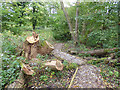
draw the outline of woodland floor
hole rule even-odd
[[[105,88],[105,86],[104,81],[103,81],[101,76],[100,73],[100,69],[92,65],[84,64],[85,65],[80,65],[77,72],[76,76],[71,87],[74,88]],[[61,50],[63,45],[62,43],[58,43],[60,44],[56,44],[55,48],[56,46],[56,50],[57,49]],[[70,57],[69,55],[68,59]]]
[[[42,69],[40,65],[38,65],[36,66],[35,63],[35,59],[32,63],[33,67],[34,65],[37,67],[37,69],[33,69],[36,71],[36,75],[32,76],[25,76],[25,87],[32,88],[68,88],[73,75],[75,72],[76,68],[72,69],[67,69],[67,71],[65,67],[62,71],[53,71],[51,72],[48,68]],[[72,88],[99,88],[114,87],[116,86],[112,86],[108,84],[108,83],[104,81],[100,73],[101,68],[96,67],[96,66],[85,63],[80,65],[79,65],[77,73],[73,81],[73,83],[71,87]],[[66,61],[68,57],[68,61],[72,62],[73,63],[77,63],[75,62],[74,62],[73,58],[79,61],[78,59],[80,59],[81,62],[81,58],[80,58],[76,56],[71,55],[61,51],[64,45],[64,43],[58,43],[54,45],[56,50],[52,51],[56,53],[61,52],[60,55],[64,54],[63,55],[63,59],[65,57]],[[54,55],[49,55],[49,58],[48,56],[47,61],[52,60],[59,59],[53,56]],[[84,62],[83,60],[82,63]],[[62,61],[63,63],[63,60]]]

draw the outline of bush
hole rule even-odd
[[[88,36],[88,38],[86,42],[86,45],[93,47],[104,48],[110,48],[118,46],[117,45],[117,31],[113,30],[103,30],[105,31],[99,30],[98,30],[91,32]]]
[[[54,31],[53,36],[56,40],[64,41],[71,40],[71,35],[69,31],[64,31],[60,30],[62,31]]]
[[[32,30],[32,27],[26,26],[22,26],[20,27],[14,27],[10,29],[11,33],[12,31],[15,36],[17,34],[20,35],[26,30]]]

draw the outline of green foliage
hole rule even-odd
[[[120,72],[116,71],[114,73],[116,77],[119,77],[119,73]]]
[[[69,69],[75,69],[79,66],[75,63],[72,63],[69,65]]]
[[[109,30],[105,31],[98,30],[91,32],[88,36],[88,38],[86,42],[87,45],[92,47],[96,47],[109,48],[116,47],[117,43],[116,38],[117,40],[117,31],[113,30],[111,30],[107,31]]]
[[[48,76],[46,75],[41,75],[40,77],[40,81],[45,81],[45,83],[48,79]]]
[[[57,15],[55,14],[51,15],[53,16],[52,20],[53,19],[54,24],[52,24],[53,28],[52,32],[53,30],[53,37],[57,40],[66,41],[71,39],[71,35],[69,31],[68,25],[66,19],[62,10],[58,9],[57,10]],[[54,17],[55,17],[55,18],[54,19]]]
[[[119,79],[119,75],[120,73],[118,72],[119,66],[117,66],[115,62],[117,62],[117,60],[113,61],[112,60],[110,61],[106,61],[106,58],[98,58],[98,60],[92,60],[88,61],[88,64],[97,65],[95,66],[100,67],[101,71],[100,73],[104,79],[105,80],[111,84],[111,85],[114,84],[119,84],[118,79]],[[111,66],[110,62],[111,64],[111,61],[114,65]],[[106,64],[106,62],[107,62],[107,63]]]
[[[68,32],[61,31],[57,31],[53,33],[54,38],[57,40],[64,41],[71,40],[71,35],[68,30]]]
[[[112,3],[104,2],[105,3],[99,2],[92,2],[90,3],[80,3],[79,8],[80,6],[79,11],[80,11],[79,15],[78,19],[79,17],[79,30],[80,32],[79,37],[81,42],[86,44],[87,45],[92,47],[103,48],[111,48],[116,46],[117,44],[117,23],[116,25],[117,19],[117,9],[115,8],[117,4],[117,3],[110,2]]]
[[[2,31],[6,30],[10,30],[11,31],[15,33],[13,34],[21,34],[23,31],[28,30],[32,30],[32,28],[27,28],[33,26],[34,23],[35,25],[36,26],[41,26],[39,25],[45,26],[46,22],[47,24],[47,19],[48,13],[45,6],[44,7],[45,3],[41,2],[42,3],[38,2],[5,2],[3,3],[2,4]],[[33,6],[35,9],[34,13],[33,11]]]
[[[20,68],[20,64],[17,59],[15,55],[8,55],[4,54],[2,57],[2,72],[1,70],[2,76],[2,84],[1,82],[2,86],[3,89],[5,85],[8,84],[12,83],[17,77],[18,77]]]
[[[21,46],[21,41],[23,41],[23,38],[19,37],[20,38],[16,38],[17,36],[12,34],[10,31],[4,31],[2,34],[3,41],[2,46],[3,44],[2,48],[2,52],[1,56],[2,62],[2,69],[1,73],[2,77],[2,84],[1,82],[2,88],[6,87],[4,86],[11,83],[18,77],[19,74],[20,68],[20,61],[26,59],[23,57],[17,57],[16,49],[20,44]]]
[[[38,54],[37,57],[38,58],[41,60],[43,60],[43,61],[48,59],[48,55],[46,54],[47,55],[42,55]]]
[[[69,63],[69,62],[64,60],[63,64],[65,69],[69,70],[74,69],[75,69],[79,66],[75,63]]]
[[[102,60],[91,60],[86,63],[91,64],[95,65],[102,62]]]

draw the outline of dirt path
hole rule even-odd
[[[59,44],[55,44],[55,48],[52,52],[54,56],[60,59],[69,61],[69,62],[73,63],[77,63],[78,65],[82,65],[86,63],[86,60],[83,60],[82,58],[71,55],[65,52],[63,52],[61,51],[62,47],[64,44],[62,43],[57,43]]]
[[[64,45],[63,43],[59,43],[55,45],[55,49],[52,53],[57,57],[61,57],[59,58],[66,60],[70,62],[79,64],[81,66],[77,67],[79,68],[77,72],[76,76],[71,87],[74,88],[105,88],[106,86],[104,83],[103,79],[102,81],[102,76],[100,74],[100,68],[97,67],[93,65],[86,64],[86,60],[84,60],[79,57],[74,56],[61,51],[63,45]]]

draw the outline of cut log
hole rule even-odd
[[[83,59],[82,58],[71,55],[65,52],[63,52],[59,50],[53,50],[52,53],[55,57],[61,60],[66,60],[70,62],[71,63],[75,63],[79,65],[83,65],[86,64],[87,60]]]
[[[81,51],[77,52],[69,50],[68,53],[72,54],[89,54],[93,56],[95,55],[98,56],[109,54],[111,50],[112,51],[119,49],[117,48],[112,48],[110,49],[101,49],[89,51]],[[76,53],[74,53],[74,52],[75,52]]]
[[[55,61],[47,62],[45,64],[45,67],[48,67],[52,69],[53,70],[61,70],[59,71],[63,70],[63,63],[62,65],[61,61],[57,61],[59,60]]]
[[[48,54],[53,50],[54,50],[53,44],[52,46],[48,41],[44,41],[43,44],[43,46],[41,48],[39,45],[37,52],[42,55]]]
[[[28,65],[24,65],[26,64],[22,63],[22,70],[25,74],[29,75],[33,75],[34,73],[34,72],[30,66]]]
[[[32,44],[33,43],[35,43],[39,41],[39,37],[36,38],[36,39],[32,36],[28,36],[26,39],[28,42]]]

